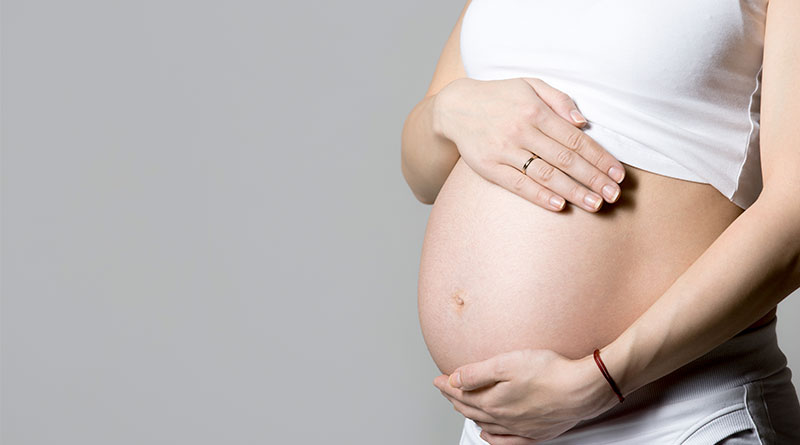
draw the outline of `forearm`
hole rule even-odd
[[[786,197],[762,191],[761,197],[735,220],[714,242],[672,285],[658,300],[612,343],[601,349],[601,354],[610,372],[625,395],[699,357],[744,329],[767,313],[800,285],[800,213],[786,205]]]
[[[440,133],[435,124],[435,100],[438,95],[430,95],[420,101],[409,114],[404,124],[401,140],[401,167],[403,175],[417,199],[426,204],[432,204],[444,183],[460,156],[455,144]]]

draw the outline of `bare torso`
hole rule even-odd
[[[516,349],[549,348],[575,359],[587,355],[595,348],[609,344],[660,296],[743,211],[710,185],[666,177],[627,165],[620,200],[613,204],[604,203],[601,211],[593,214],[569,205],[559,213],[545,210],[480,177],[460,158],[441,190],[431,211],[423,244],[419,281],[419,316],[424,339],[437,366],[447,375],[458,366]],[[769,321],[775,314],[773,310],[753,326]]]

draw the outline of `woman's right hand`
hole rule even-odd
[[[462,158],[471,169],[488,180],[546,209],[558,211],[565,207],[564,199],[590,212],[597,211],[602,204],[602,195],[609,202],[615,202],[619,198],[620,188],[618,184],[624,177],[624,166],[580,129],[586,122],[577,122],[571,118],[571,111],[578,110],[569,96],[537,78],[520,78],[485,81],[462,77],[450,83],[437,94],[434,107],[434,131],[454,142]],[[538,156],[522,173],[522,168],[533,152]]]

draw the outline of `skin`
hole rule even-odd
[[[546,209],[557,212],[563,209],[567,200],[590,212],[599,210],[604,200],[615,203],[620,194],[619,184],[625,176],[625,167],[588,136],[578,129],[587,123],[570,97],[539,79],[529,78],[485,82],[467,78],[460,57],[459,39],[462,19],[471,1],[467,1],[441,55],[428,92],[410,113],[404,124],[401,141],[401,170],[415,196],[423,203],[432,204],[460,156],[475,171],[488,180]],[[538,157],[523,173],[522,167],[533,154],[527,147],[535,147]]]
[[[620,187],[616,182],[624,179],[624,166],[595,141],[564,119],[551,105],[564,113],[577,112],[570,97],[537,78],[521,78],[487,81],[464,78],[453,81],[437,95],[433,124],[434,132],[455,142],[465,163],[482,177],[549,210],[558,211],[564,209],[565,199],[589,212],[598,210],[604,200],[615,203],[620,193]],[[535,147],[538,158],[531,162],[524,174],[518,170],[532,155],[527,147]]]
[[[744,329],[771,317],[778,303],[800,286],[800,177],[796,174],[800,160],[800,131],[794,123],[800,118],[800,92],[794,87],[800,75],[800,3],[792,0],[771,0],[768,7],[762,78],[761,159],[764,187],[758,199],[726,228],[656,301],[611,343],[601,349],[602,358],[624,396],[703,355]],[[438,376],[433,382],[462,414],[475,420],[485,430],[480,436],[493,445],[531,444],[557,436],[581,419],[593,417],[619,403],[590,355],[573,360],[546,348],[506,352],[485,360],[461,366],[451,373]]]

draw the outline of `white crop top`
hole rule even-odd
[[[767,0],[472,0],[463,18],[460,39],[462,61],[468,77],[485,81],[521,77],[537,77],[570,96],[589,123],[582,129],[619,161],[666,176],[710,184],[742,209],[752,205],[762,188],[759,142],[761,74]]]

